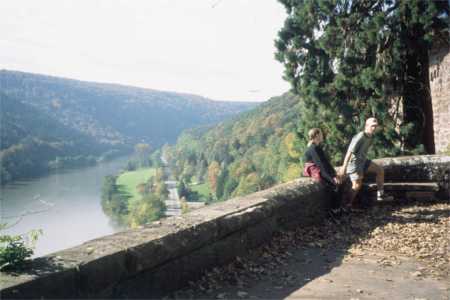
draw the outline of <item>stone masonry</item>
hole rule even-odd
[[[187,282],[199,278],[205,271],[228,263],[237,257],[244,256],[251,250],[259,247],[268,242],[275,233],[287,229],[310,226],[323,222],[331,198],[321,185],[306,178],[301,178],[263,191],[201,208],[183,215],[166,218],[140,228],[125,231],[86,242],[81,245],[53,253],[33,260],[29,269],[12,272],[0,272],[0,299],[31,299],[129,298],[161,298],[169,292],[182,288]],[[449,174],[450,170],[450,156],[430,155],[379,159],[375,161],[384,167],[387,182],[405,181],[438,183],[440,193],[446,200],[450,198]]]
[[[430,76],[430,85],[432,101],[434,125],[434,136],[436,151],[436,153],[442,153],[446,151],[450,151],[450,52],[449,46],[443,46],[433,50],[430,54],[430,66],[429,70]]]

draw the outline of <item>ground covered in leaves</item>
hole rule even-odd
[[[248,292],[251,287],[260,286],[260,290],[270,286],[266,291],[286,289],[293,286],[301,288],[298,282],[300,277],[307,282],[329,273],[337,266],[351,260],[375,257],[375,263],[381,268],[395,268],[407,260],[413,262],[413,270],[409,271],[409,277],[422,278],[430,278],[434,280],[448,282],[450,254],[449,242],[450,222],[450,203],[442,202],[411,202],[387,204],[375,206],[358,213],[346,214],[336,218],[327,219],[321,226],[302,228],[277,234],[270,244],[254,251],[244,258],[237,258],[234,262],[206,273],[201,279],[190,283],[190,287],[174,293],[167,298],[213,298],[217,299],[232,298],[262,298]],[[359,289],[355,289],[356,293],[364,293]],[[302,274],[298,273],[299,269],[305,269]],[[271,294],[267,294],[261,293],[269,298]],[[327,277],[330,282],[334,280]],[[388,275],[385,280],[390,280]]]

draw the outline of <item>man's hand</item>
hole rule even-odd
[[[337,178],[338,176],[340,181],[341,180],[345,177],[345,171],[343,167],[339,167],[336,173],[337,173]]]
[[[335,184],[337,185],[341,185],[339,184],[341,183],[338,177],[334,177],[333,179]]]
[[[338,185],[341,185],[343,182],[345,178],[345,175],[341,176],[343,175],[337,174],[336,177],[333,178],[335,183]]]

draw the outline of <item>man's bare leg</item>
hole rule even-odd
[[[371,162],[368,168],[367,172],[376,174],[377,192],[377,200],[381,201],[382,200],[393,200],[393,196],[386,196],[384,192],[384,168],[379,165],[375,163]]]
[[[384,170],[382,167],[375,163],[371,162],[367,170],[367,172],[376,174],[376,182],[378,191],[384,191]]]
[[[350,208],[354,206],[354,202],[356,197],[358,193],[361,189],[362,188],[362,184],[363,178],[359,178],[359,179],[352,181],[352,186],[349,192],[347,197],[346,206]]]

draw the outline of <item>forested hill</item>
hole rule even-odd
[[[300,171],[299,156],[300,141],[296,133],[297,129],[299,106],[299,98],[291,94],[286,94],[279,97],[275,97],[248,112],[243,113],[228,121],[219,124],[209,129],[205,128],[185,131],[180,137],[174,147],[163,149],[164,155],[168,156],[175,174],[184,182],[203,182],[208,184],[213,200],[223,200],[233,196],[237,196],[253,192],[270,186],[276,183],[298,178]]]
[[[174,142],[179,134],[185,129],[207,124],[213,124],[256,105],[252,103],[220,102],[193,95],[157,91],[120,85],[95,83],[6,70],[0,70],[1,144],[0,142],[1,178],[2,182],[44,172],[50,167],[69,164],[76,165],[88,162],[106,152],[123,151],[133,148],[135,143],[149,143],[153,149],[167,142]]]
[[[1,110],[0,119],[0,182],[4,183],[15,179],[38,175],[46,172],[50,169],[62,166],[77,166],[95,163],[97,158],[117,154],[125,150],[122,144],[114,145],[114,136],[110,137],[109,143],[102,143],[90,136],[68,127],[54,119],[46,113],[38,110],[32,106],[24,104],[18,100],[4,94],[0,90],[0,106]]]
[[[2,93],[33,107],[39,111],[50,115],[56,120],[69,127],[105,142],[111,139],[122,142],[142,142],[142,140],[155,146],[168,142],[175,141],[182,130],[204,124],[212,124],[232,115],[255,106],[255,103],[220,102],[193,95],[158,91],[121,85],[96,83],[13,71],[0,70],[0,85]]]

